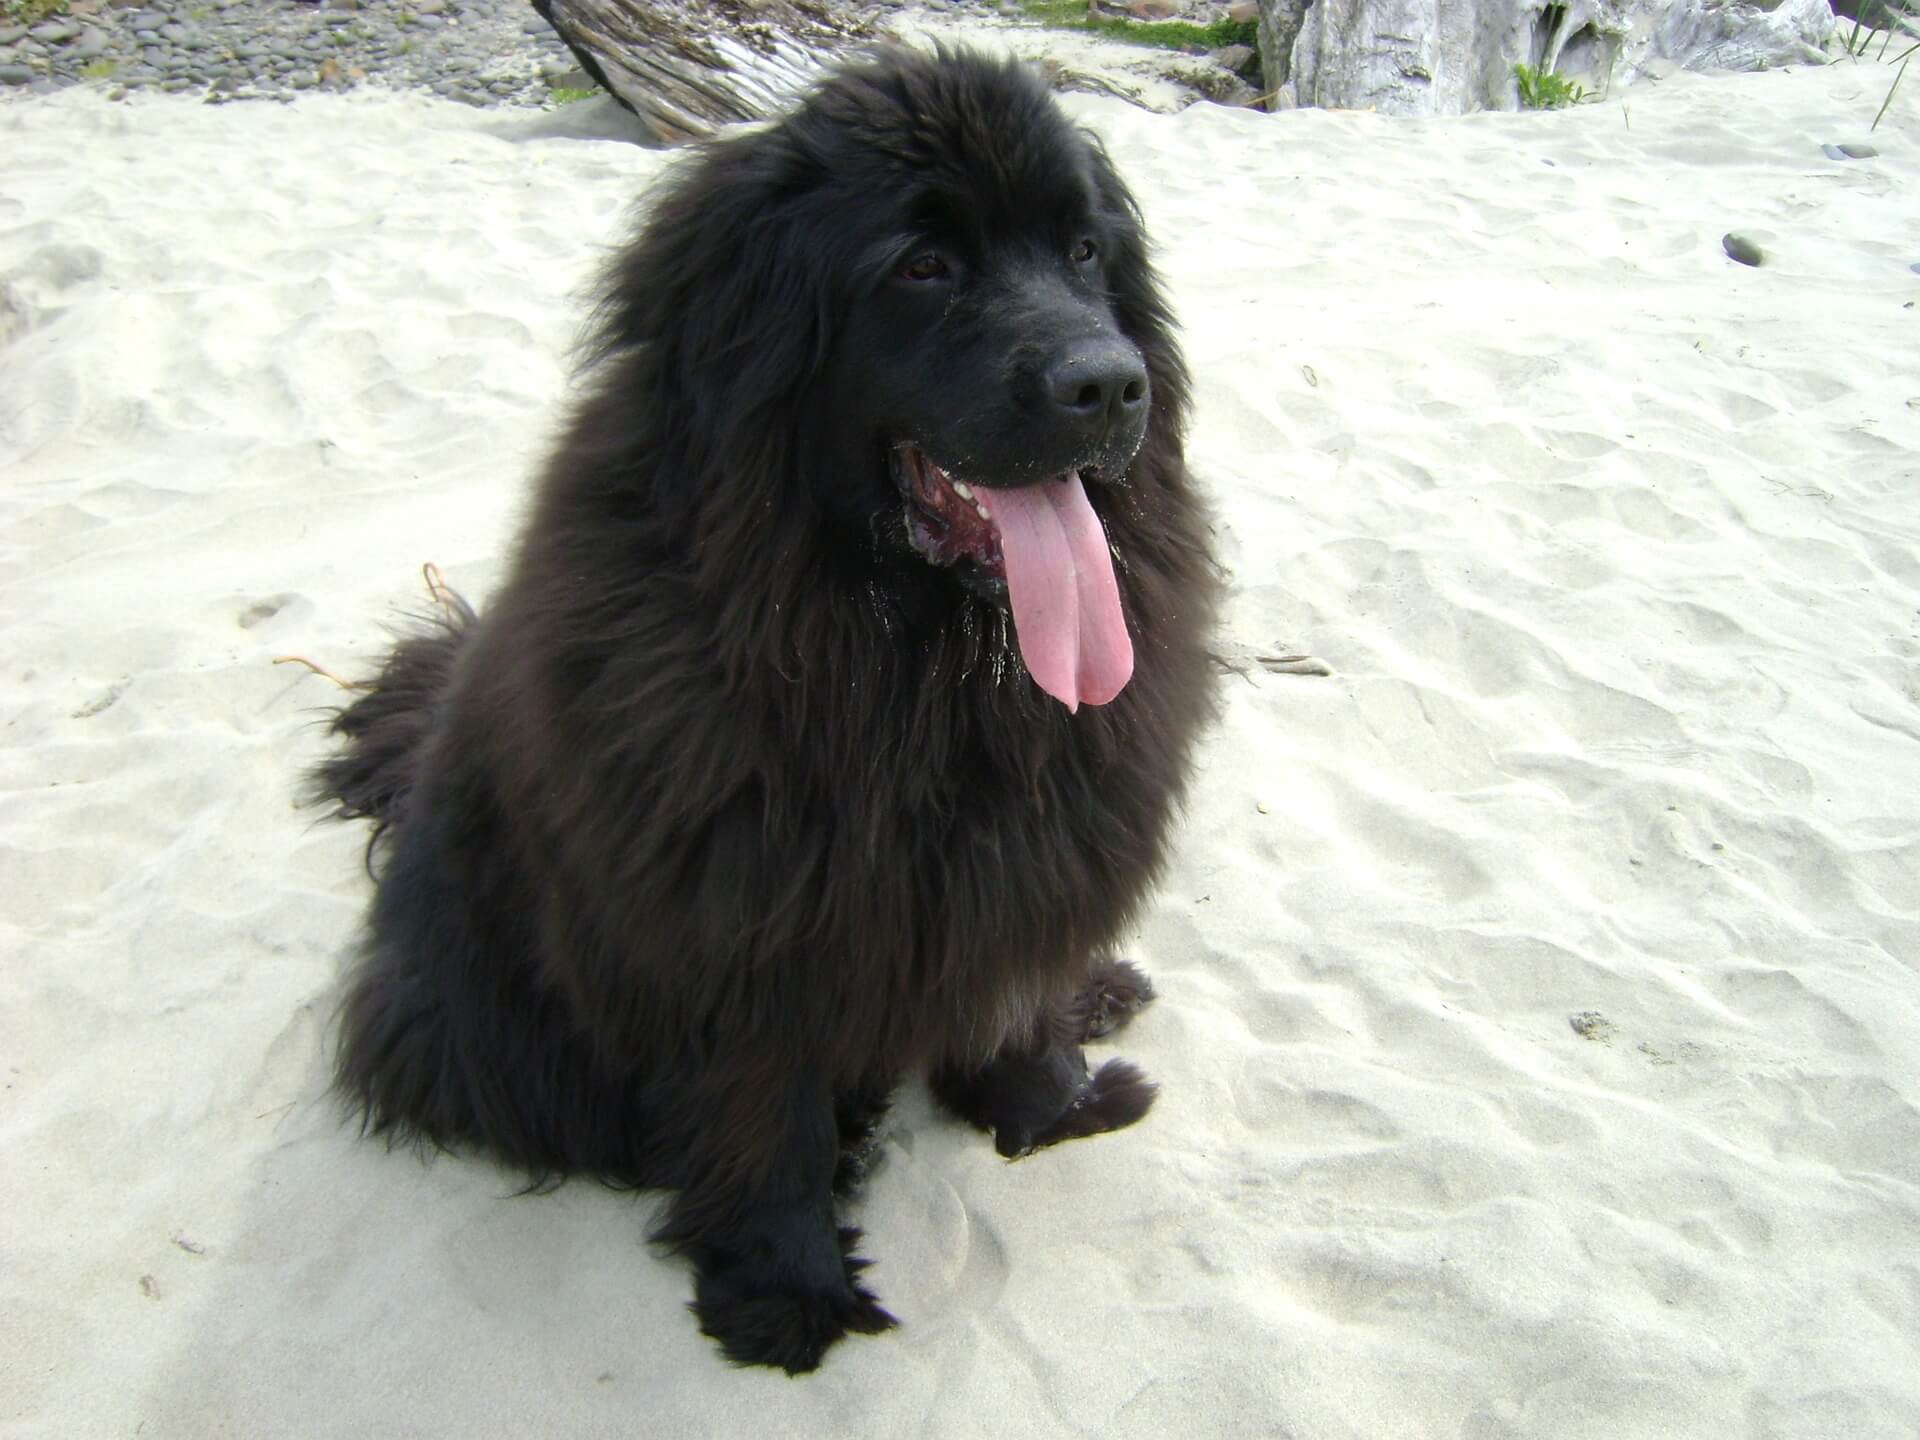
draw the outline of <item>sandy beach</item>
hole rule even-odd
[[[566,389],[587,283],[667,157],[594,134],[591,108],[531,118],[380,92],[235,106],[76,91],[0,104],[0,1433],[9,1436],[991,1436],[1864,1440],[1920,1436],[1920,277],[1920,98],[1912,77],[1872,135],[1891,69],[1844,62],[1825,68],[1669,79],[1565,112],[1409,122],[1360,113],[1145,112],[1074,98],[1142,198],[1197,376],[1193,463],[1214,498],[1233,589],[1219,650],[1232,668],[1169,877],[1131,945],[1163,996],[1119,1045],[1164,1087],[1144,1124],[1011,1165],[909,1087],[858,1218],[899,1331],[841,1345],[809,1379],[729,1369],[684,1315],[689,1272],[643,1243],[657,1201],[576,1183],[539,1197],[484,1160],[420,1160],[356,1138],[328,1094],[327,1019],[367,893],[360,832],[318,824],[293,798],[337,693],[277,654],[364,673],[430,560],[469,596],[491,589]],[[1728,231],[1763,248],[1759,269],[1726,257]]]

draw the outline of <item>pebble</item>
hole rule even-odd
[[[1725,253],[1734,260],[1744,265],[1758,267],[1764,263],[1764,254],[1760,247],[1752,241],[1733,233],[1728,233],[1723,238],[1722,242]]]
[[[526,0],[318,0],[74,0],[75,13],[36,24],[0,26],[0,57],[0,87],[44,88],[91,82],[118,96],[144,89],[204,92],[209,99],[290,98],[286,90],[345,89],[364,84],[435,91],[476,106],[539,106],[551,103],[551,76],[572,70],[570,53],[548,24],[528,14]]]
[[[1862,144],[1824,144],[1822,149],[1827,158],[1835,160],[1873,158],[1879,153],[1873,146]]]

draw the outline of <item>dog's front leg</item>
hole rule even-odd
[[[735,1363],[775,1365],[793,1375],[815,1369],[829,1346],[848,1332],[873,1333],[892,1326],[895,1321],[855,1277],[865,1263],[850,1254],[859,1231],[838,1225],[833,1208],[833,1183],[841,1146],[833,1098],[823,1086],[771,1084],[744,1079],[718,1099],[695,1137],[689,1183],[678,1195],[657,1238],[688,1255],[696,1267],[693,1308],[701,1327]]]

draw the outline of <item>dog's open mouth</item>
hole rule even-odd
[[[905,501],[905,518],[911,545],[932,564],[950,567],[969,560],[981,575],[1004,585],[1005,571],[999,533],[978,492],[964,481],[957,481],[916,446],[901,443],[893,451],[894,474]]]
[[[992,487],[958,480],[915,445],[901,443],[893,449],[893,472],[903,496],[907,531],[913,547],[932,564],[954,567],[968,561],[979,576],[1004,583],[1022,658],[1037,685],[1073,710],[1083,703],[1098,705],[1112,700],[1131,678],[1133,655],[1105,530],[1087,498],[1081,470],[1073,470],[1024,486]]]

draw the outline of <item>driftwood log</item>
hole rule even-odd
[[[705,137],[721,125],[772,116],[834,60],[878,38],[864,7],[813,0],[533,0],[534,7],[550,23],[593,79],[641,119],[663,145]]]

